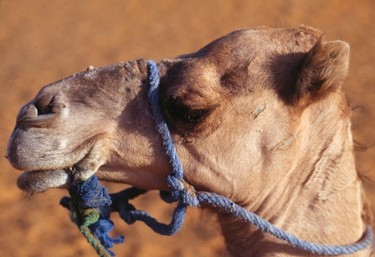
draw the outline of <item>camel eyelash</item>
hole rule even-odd
[[[172,98],[171,96],[166,103],[166,108],[168,116],[174,121],[176,122],[180,122],[194,124],[198,124],[204,121],[207,116],[212,112],[212,109],[194,109],[189,106],[184,104],[178,99]]]

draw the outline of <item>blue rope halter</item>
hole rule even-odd
[[[160,195],[163,200],[170,203],[177,202],[177,206],[174,211],[170,224],[164,224],[159,222],[144,211],[138,210],[128,202],[129,200],[147,191],[135,188],[130,188],[118,193],[109,196],[105,188],[99,184],[95,176],[79,184],[73,184],[69,190],[72,198],[66,198],[62,199],[62,204],[66,207],[75,210],[75,213],[82,213],[81,209],[98,208],[100,213],[99,222],[95,223],[89,227],[110,255],[115,256],[109,249],[115,244],[123,241],[123,237],[111,238],[108,235],[109,230],[113,227],[112,223],[109,219],[109,208],[113,211],[119,212],[120,216],[126,223],[131,224],[138,220],[142,221],[157,233],[164,235],[172,235],[178,232],[182,227],[188,206],[198,207],[202,205],[211,207],[232,215],[254,225],[263,232],[269,233],[277,238],[287,242],[291,245],[295,247],[317,255],[334,255],[351,254],[366,248],[371,244],[373,238],[372,229],[368,226],[362,238],[356,243],[340,246],[334,246],[314,243],[299,239],[291,234],[276,227],[269,222],[261,218],[254,213],[247,210],[228,199],[218,194],[207,192],[198,192],[183,179],[183,168],[180,161],[172,138],[159,103],[159,92],[158,88],[160,80],[156,63],[152,61],[148,62],[150,88],[148,96],[153,116],[156,124],[156,128],[162,139],[164,149],[169,158],[173,170],[166,180],[171,192],[161,192]],[[95,247],[100,256],[108,256],[101,254],[94,244],[88,239],[91,244]],[[76,202],[78,198],[78,206],[71,203]],[[83,185],[88,184],[89,190]],[[93,200],[96,204],[90,204]]]

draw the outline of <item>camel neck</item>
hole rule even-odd
[[[353,181],[353,183],[334,195],[330,195],[326,198],[313,198],[311,192],[305,191],[302,186],[296,187],[298,197],[290,192],[284,192],[282,198],[276,198],[273,202],[268,199],[267,205],[260,206],[256,213],[260,216],[268,220],[278,227],[302,239],[321,244],[336,245],[343,245],[355,242],[361,238],[365,229],[365,225],[361,217],[362,203],[360,181]],[[300,251],[285,243],[267,234],[262,233],[256,228],[230,215],[223,214],[219,214],[219,221],[221,225],[223,234],[230,252],[235,256],[311,256],[311,253]],[[368,256],[368,252],[361,251],[353,256]],[[305,200],[309,195],[310,197],[309,201]],[[284,201],[285,198],[289,198],[289,201]]]
[[[296,142],[299,152],[294,160],[305,160],[301,162],[295,161],[290,163],[291,169],[278,176],[277,183],[265,193],[252,197],[257,198],[253,203],[250,199],[246,207],[280,228],[302,239],[322,244],[341,245],[353,243],[361,238],[366,226],[361,216],[363,205],[361,181],[358,177],[355,167],[350,130],[350,122],[341,120],[336,123],[336,128],[328,135],[324,144],[309,147],[310,151],[303,151],[304,145],[320,141],[315,138],[321,136],[319,131],[313,131],[308,134],[300,136],[300,142]],[[235,256],[311,256],[311,254],[296,249],[266,234],[259,232],[256,228],[226,214],[219,214],[219,220],[229,251]],[[365,249],[352,256],[369,256]]]

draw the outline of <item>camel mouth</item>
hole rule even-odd
[[[82,172],[74,165],[63,169],[45,170],[39,170],[25,171],[18,177],[17,182],[17,186],[23,191],[30,193],[40,193],[54,188],[67,189],[69,185],[75,181],[81,181],[86,180],[96,172],[90,172],[90,175],[86,172]]]
[[[18,148],[8,150],[9,159],[13,167],[22,171],[17,180],[17,185],[20,190],[30,193],[38,193],[46,191],[53,188],[68,189],[70,184],[80,181],[85,181],[97,172],[100,167],[100,161],[104,158],[102,154],[98,157],[98,155],[92,156],[92,152],[98,142],[97,138],[93,137],[78,146],[74,151],[62,153],[54,153],[54,151],[48,150],[50,153],[47,157],[43,156],[40,159],[41,151],[37,151],[17,152]],[[22,149],[27,148],[25,145]],[[33,153],[35,155],[30,157]]]

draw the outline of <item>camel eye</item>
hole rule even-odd
[[[170,98],[166,103],[167,111],[168,116],[174,121],[176,122],[180,122],[194,124],[198,124],[202,122],[211,112],[211,109],[193,109],[189,106],[184,104],[180,101],[177,99]]]

